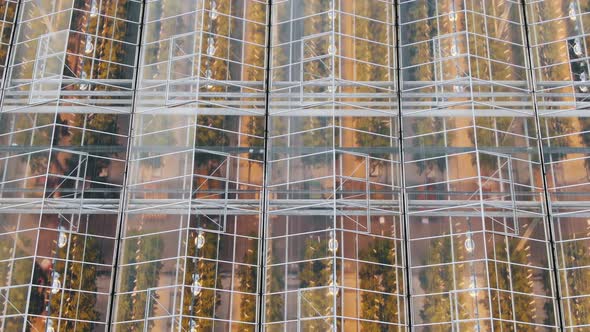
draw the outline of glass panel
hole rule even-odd
[[[126,212],[123,222],[121,277],[117,282],[114,321],[119,330],[137,329],[194,331],[199,330],[238,330],[254,331],[258,318],[260,222],[264,166],[266,27],[268,5],[264,1],[196,0],[185,1],[158,0],[147,2],[145,10],[144,33],[138,71],[138,83],[130,151]]]
[[[16,1],[0,1],[0,77],[7,63],[0,118],[0,232],[4,238],[0,250],[4,258],[0,264],[4,278],[1,293],[0,316],[22,316],[22,320],[0,319],[0,330],[36,330],[43,331],[104,330],[110,314],[116,243],[121,194],[126,166],[130,118],[141,7],[141,1],[131,0],[57,0],[53,1],[20,1],[17,9]],[[16,25],[11,54],[7,56],[16,11],[20,20]]]
[[[587,268],[590,264],[587,240],[589,225],[587,221],[589,173],[590,158],[587,149],[589,141],[588,127],[590,121],[584,109],[588,107],[590,99],[588,84],[589,74],[588,36],[590,32],[587,25],[590,14],[590,5],[588,1],[565,0],[561,1],[527,1],[526,8],[530,23],[529,27],[530,35],[533,70],[535,77],[536,102],[538,106],[548,192],[551,203],[552,226],[555,233],[557,253],[557,265],[559,269],[564,324],[567,329],[582,328],[590,323],[587,313],[590,308],[588,297],[590,291],[578,281],[588,275]]]
[[[465,328],[476,331],[487,330],[484,319],[491,318],[498,326],[505,324],[515,331],[521,321],[541,329],[557,324],[553,299],[554,293],[549,260],[537,258],[551,256],[546,227],[542,172],[539,154],[534,104],[531,94],[522,6],[514,1],[418,1],[400,2],[401,104],[409,240],[410,276],[413,293],[421,295],[410,302],[415,326],[426,330],[441,329],[448,324],[457,330]],[[535,278],[531,267],[536,267],[545,278]],[[499,288],[507,291],[500,293],[493,291]]]
[[[0,330],[45,331],[172,330],[257,331],[358,330],[475,331],[577,330],[590,326],[590,289],[584,281],[590,277],[590,174],[589,59],[590,0],[275,0],[0,0]]]
[[[306,330],[379,329],[396,329],[406,323],[404,269],[400,192],[401,178],[398,136],[399,132],[396,79],[396,56],[394,32],[395,8],[391,1],[339,1],[292,0],[273,3],[273,23],[271,33],[271,79],[270,83],[267,185],[268,207],[266,251],[264,322],[267,329],[282,329],[281,324],[291,320],[298,320],[290,329]]]

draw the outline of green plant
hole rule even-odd
[[[403,279],[395,267],[396,261],[396,251],[394,239],[387,239],[379,238],[374,240],[368,248],[359,253],[359,259],[374,263],[372,264],[364,263],[359,272],[361,288],[375,291],[373,292],[365,291],[361,297],[361,310],[360,317],[367,319],[391,323],[400,323],[400,314],[399,309],[403,307],[396,295],[400,295],[398,281]],[[360,323],[364,331],[379,332],[389,331],[391,327],[387,325],[364,321]]]
[[[258,258],[257,241],[253,239],[248,239],[249,245],[243,256],[243,262],[249,265],[240,265],[237,271],[237,275],[240,281],[240,291],[252,294],[256,293],[257,287],[257,272]],[[242,296],[240,303],[240,319],[245,322],[249,322],[253,323],[256,322],[256,299],[252,296]],[[255,326],[249,326],[243,329],[245,331],[255,331]],[[255,234],[251,234],[251,236],[255,236]]]
[[[506,145],[506,141],[513,138],[510,134],[506,134],[500,131],[510,132],[511,126],[514,119],[511,117],[476,117],[476,127],[468,132],[469,138],[474,147],[477,143],[478,151],[493,151]],[[498,159],[498,157],[492,154],[486,153],[479,153],[479,161],[481,167],[493,173],[502,166],[503,161]],[[477,158],[474,153],[472,156],[472,164],[477,167]]]
[[[564,148],[568,148],[570,145],[570,140],[568,135],[574,132],[571,118],[561,117],[553,117],[555,118],[548,119],[543,123],[546,127],[546,129],[549,133],[550,137],[554,137],[549,142],[550,145],[545,148],[550,151],[546,154],[545,160],[549,162],[552,161],[558,161],[563,159],[567,156],[567,152],[564,152]]]
[[[429,272],[424,271],[419,274],[420,287],[433,293],[443,293],[453,289],[453,274],[452,265],[448,264],[445,264],[436,266],[435,271],[429,270]],[[450,309],[451,305],[449,296],[445,294],[442,295],[431,295],[425,297],[423,306],[419,313],[420,316],[423,320],[431,322],[448,322],[452,319]],[[451,243],[450,238],[447,237],[435,240],[429,253],[430,259],[435,262],[448,262],[452,261]]]
[[[533,322],[536,315],[536,304],[528,297],[515,293],[509,293],[511,291],[528,294],[534,294],[534,281],[532,278],[532,270],[525,266],[529,264],[528,256],[530,256],[530,246],[521,247],[522,239],[505,237],[503,239],[504,245],[495,249],[495,259],[500,262],[488,262],[488,269],[490,276],[491,287],[503,291],[495,291],[491,293],[493,303],[500,304],[494,306],[492,311],[495,318],[502,319],[513,319],[515,316],[517,321],[528,322]],[[535,326],[521,325],[517,330],[528,331],[535,331]],[[508,262],[520,264],[508,264]]]
[[[9,45],[5,43],[9,41],[14,27],[14,22],[16,10],[17,2],[3,1],[0,5],[0,12],[2,16],[2,23],[3,27],[0,32],[1,39],[4,43],[2,44],[0,46],[0,77],[3,77],[4,72],[4,68],[7,63],[7,58],[9,49]]]
[[[58,260],[56,260],[52,270],[59,273],[61,279],[65,278],[65,283],[62,284],[62,289],[56,294],[51,295],[50,306],[50,316],[59,316],[73,320],[60,320],[59,331],[92,331],[94,327],[93,321],[99,321],[99,313],[96,309],[97,297],[93,292],[97,292],[97,266],[92,264],[85,264],[81,262],[98,262],[102,260],[100,248],[96,240],[91,237],[75,233],[71,233],[68,245],[61,249],[56,247]]]
[[[445,118],[437,117],[427,117],[425,118],[418,118],[411,124],[415,134],[419,136],[414,139],[414,149],[418,150],[414,154],[414,159],[424,159],[433,158],[441,154],[436,148],[445,148],[445,141],[443,138],[444,135],[450,136],[450,135],[443,133]],[[422,161],[417,164],[419,172],[419,174],[423,174],[426,169],[437,166],[440,171],[446,170],[446,158],[436,158]],[[447,137],[449,141],[452,137]]]
[[[307,322],[304,327],[308,330],[325,330],[332,322],[335,311],[333,304],[335,294],[332,286],[336,283],[332,280],[335,267],[328,248],[328,244],[327,240],[315,239],[311,237],[305,242],[304,259],[306,262],[300,264],[301,268],[299,275],[299,287],[301,290],[298,297],[301,307],[301,318],[317,317],[319,319]]]
[[[217,272],[217,263],[213,259],[217,258],[219,235],[212,233],[203,232],[199,235],[197,231],[193,231],[188,244],[186,265],[185,270],[185,281],[183,313],[187,316],[192,316],[188,321],[183,321],[183,328],[188,331],[192,323],[197,329],[209,330],[214,328],[214,311],[220,302],[220,296],[216,289],[220,287],[221,279]],[[201,236],[204,241],[201,248],[197,247],[198,237]],[[199,286],[194,285],[198,278]]]
[[[39,286],[43,285],[47,285],[48,281],[39,264],[31,259],[22,259],[30,254],[31,240],[16,233],[13,238],[8,239],[4,237],[0,244],[0,254],[3,260],[11,260],[0,263],[0,287],[14,287],[2,291],[2,296],[0,296],[0,312],[4,315],[23,315],[28,302],[28,314],[41,315],[45,309],[45,290]],[[31,330],[29,326],[22,320],[18,319],[4,319],[4,330],[9,331],[17,330],[22,331],[24,326],[27,332]],[[29,292],[29,283],[33,283]],[[33,268],[33,274],[31,277],[31,268]]]
[[[152,304],[150,312],[145,313],[146,301],[150,300],[153,304],[154,299],[148,299],[148,289],[158,286],[162,264],[158,259],[160,257],[164,244],[160,235],[144,235],[133,238],[129,238],[124,241],[124,248],[123,255],[127,257],[126,263],[130,265],[121,268],[120,277],[121,288],[132,290],[132,293],[120,297],[117,305],[118,321],[139,320],[143,320],[145,316],[152,317],[156,308]],[[139,331],[144,324],[136,321],[128,325],[129,331]],[[158,296],[157,294],[150,295],[157,300]],[[135,235],[130,232],[129,236]],[[153,326],[152,322],[149,326]]]
[[[571,298],[566,302],[564,302],[564,310],[567,321],[569,325],[583,325],[589,323],[588,317],[590,317],[590,298],[586,295],[590,295],[590,284],[582,281],[590,280],[590,270],[586,267],[590,265],[590,248],[583,241],[577,241],[565,242],[561,244],[564,260],[563,264],[565,268],[572,268],[567,271],[561,271],[561,284],[563,290],[567,289],[568,294]]]

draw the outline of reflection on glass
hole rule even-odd
[[[556,247],[556,264],[559,271],[560,283],[561,305],[564,328],[569,329],[578,329],[590,323],[587,313],[590,308],[590,291],[578,281],[588,277],[588,247],[586,242],[588,237],[587,210],[589,174],[589,162],[587,150],[590,139],[588,132],[590,122],[584,111],[589,100],[588,75],[589,61],[587,47],[588,29],[584,27],[585,18],[590,10],[589,3],[585,1],[567,1],[545,1],[538,3],[527,1],[527,14],[531,19],[531,50],[533,57],[533,71],[536,82],[537,100],[547,183]]]
[[[551,277],[549,261],[535,262],[530,253],[532,243],[550,253],[549,235],[545,233],[542,171],[537,150],[537,134],[533,101],[529,91],[526,41],[522,39],[524,24],[521,5],[499,0],[472,3],[448,2],[405,1],[399,4],[400,15],[401,88],[402,124],[405,162],[404,167],[410,253],[410,284],[415,295],[410,304],[416,328],[425,329],[466,326],[472,330],[506,328],[532,330],[557,323],[552,297],[551,278],[546,281],[532,277],[533,271],[526,271],[518,264],[533,265]],[[526,221],[541,218],[539,227]],[[547,302],[543,308],[536,303]]]
[[[258,322],[259,294],[258,283],[260,262],[258,258],[260,207],[263,179],[265,92],[264,88],[267,3],[259,1],[192,1],[184,2],[161,0],[148,3],[145,9],[146,16],[139,67],[138,87],[136,92],[132,142],[130,147],[128,200],[125,209],[122,257],[129,257],[120,266],[123,278],[117,282],[118,294],[114,305],[116,313],[115,325],[120,330],[148,328],[156,330],[235,330],[254,331]],[[169,320],[160,318],[165,311],[175,318]]]
[[[395,329],[406,321],[400,239],[401,229],[399,192],[400,180],[395,66],[394,7],[392,2],[370,1],[360,3],[310,0],[306,1],[289,1],[273,4],[272,11],[277,24],[271,25],[271,81],[269,101],[268,136],[267,193],[269,202],[265,259],[267,266],[265,280],[265,329],[338,330],[356,329],[379,330]],[[381,202],[379,207],[371,204],[373,200]]]
[[[0,321],[0,330],[80,330],[105,329],[109,318],[116,232],[125,167],[131,105],[141,2],[132,0],[109,1],[99,0],[78,1],[1,1],[0,8],[2,26],[0,45],[0,68],[3,76],[7,64],[0,115],[0,191],[0,226],[2,233],[9,232],[14,239],[0,250],[8,253],[4,258],[12,263],[2,265],[3,284],[5,300],[0,306],[3,317]],[[20,20],[12,30],[16,11]]]

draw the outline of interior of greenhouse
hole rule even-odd
[[[0,0],[0,331],[443,331],[582,331],[590,328],[590,111],[590,0]]]

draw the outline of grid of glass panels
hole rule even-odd
[[[549,198],[551,202],[552,227],[555,234],[557,259],[564,325],[567,331],[582,330],[590,327],[590,289],[585,281],[590,275],[590,224],[588,187],[590,187],[588,145],[590,141],[588,109],[590,102],[588,41],[590,41],[590,1],[562,1],[527,1],[527,13],[530,24],[529,35],[539,117]]]
[[[551,331],[563,326],[571,332],[590,327],[590,232],[588,131],[590,1],[586,0],[53,0],[0,0],[0,330],[13,331],[258,331],[390,331]]]
[[[542,173],[538,150],[537,132],[529,80],[524,22],[521,3],[505,0],[481,1],[435,1],[416,0],[400,2],[401,95],[407,227],[409,238],[408,258],[410,267],[411,311],[413,327],[418,331],[443,330],[463,331],[544,330],[556,329],[557,324],[550,258],[549,235],[546,228]]]
[[[0,114],[0,140],[2,147],[0,154],[0,234],[1,316],[0,329],[6,331],[106,330],[109,317],[113,270],[115,260],[116,234],[120,208],[119,199],[123,186],[136,54],[141,3],[133,0],[88,0],[82,1],[60,0],[56,1],[21,1],[16,9],[16,2],[3,1],[0,7],[6,20],[17,13],[19,17],[4,85],[2,107]],[[10,37],[6,21],[1,46],[4,55]]]
[[[18,0],[7,0],[0,2],[0,79],[3,81],[0,84],[0,88],[4,81],[4,75],[10,49],[10,42],[13,35],[15,19],[16,19],[16,11],[18,4]]]
[[[254,331],[258,321],[259,249],[264,148],[265,78],[267,24],[267,5],[264,1],[194,0],[188,1],[159,0],[146,2],[141,50],[127,185],[128,192],[122,231],[114,313],[115,331],[151,330],[158,331]]]
[[[395,34],[394,30],[395,14],[393,1],[355,1],[287,0],[274,2],[272,9],[268,132],[267,205],[263,324],[268,331],[348,330],[397,330],[406,324],[406,312],[400,192],[401,181],[398,133]]]

